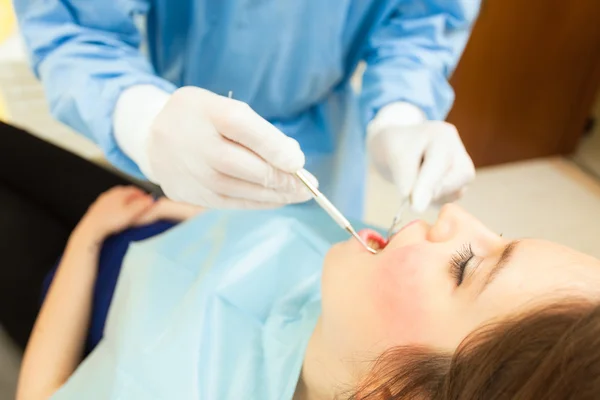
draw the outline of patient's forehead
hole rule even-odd
[[[561,245],[543,240],[527,239],[519,241],[519,245],[507,265],[487,291],[487,296],[516,296],[515,301],[530,295],[544,296],[553,294],[557,296],[562,296],[575,294],[587,297],[595,297],[600,294],[600,261],[595,258]]]
[[[558,269],[567,273],[578,270],[586,270],[592,273],[600,273],[600,260],[571,248],[553,242],[537,239],[525,239],[520,241],[520,252],[514,261],[523,264],[530,264],[530,269],[538,269],[543,270]]]

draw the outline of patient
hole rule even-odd
[[[600,261],[552,243],[531,239],[512,241],[498,236],[457,206],[449,205],[443,208],[436,223],[431,226],[420,220],[407,225],[387,243],[375,232],[364,230],[360,234],[372,243],[385,247],[376,256],[367,252],[353,239],[333,245],[324,260],[321,283],[321,311],[315,326],[308,334],[302,369],[298,377],[290,375],[294,393],[271,393],[272,398],[315,399],[595,399],[600,398]],[[87,352],[88,321],[94,320],[94,288],[103,240],[133,226],[150,224],[165,217],[176,220],[190,218],[201,211],[164,200],[158,202],[137,188],[118,187],[107,192],[94,203],[73,232],[40,313],[26,351],[19,383],[18,400],[46,399],[67,382]],[[164,370],[177,370],[177,365],[163,365]],[[219,365],[219,360],[204,360],[209,365]],[[169,229],[173,232],[184,227],[187,223]],[[162,293],[150,293],[159,299]],[[82,399],[92,394],[80,393]]]

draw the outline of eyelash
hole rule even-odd
[[[467,244],[457,251],[452,257],[450,263],[452,276],[454,277],[459,287],[464,278],[465,270],[470,260],[475,256],[472,250],[471,244]]]

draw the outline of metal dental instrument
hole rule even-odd
[[[390,242],[389,241],[393,235],[397,230],[397,226],[402,222],[402,218],[409,204],[408,198],[404,198],[402,201],[400,208],[398,212],[395,216],[389,229],[388,229],[386,241]]]
[[[297,171],[295,174],[300,180],[309,190],[312,194],[314,199],[329,216],[343,229],[350,233],[354,238],[360,242],[363,247],[373,254],[377,254],[377,251],[370,247],[358,234],[347,219],[342,214],[316,187],[312,184],[306,175],[306,170]]]
[[[354,238],[360,242],[363,247],[373,254],[377,254],[377,251],[371,248],[358,234],[347,219],[342,214],[310,181],[305,174],[305,170],[296,171],[296,175],[300,180],[309,190],[312,193],[313,197],[316,201],[340,227],[350,233]],[[232,91],[229,91],[228,98],[232,99]]]

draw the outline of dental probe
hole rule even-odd
[[[312,193],[313,197],[322,208],[340,227],[348,232],[366,249],[373,254],[377,254],[377,251],[371,248],[358,234],[347,219],[342,214],[315,186],[310,183],[305,174],[305,170],[300,170],[295,173],[300,180],[309,190]],[[228,98],[232,99],[233,92],[229,90]]]
[[[377,254],[377,251],[371,248],[358,234],[351,224],[342,214],[309,180],[306,175],[306,170],[297,171],[295,174],[308,189],[312,194],[314,199],[329,216],[343,229],[350,233],[354,238],[360,242],[363,247],[373,254]]]

